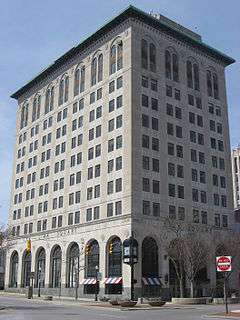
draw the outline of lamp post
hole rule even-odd
[[[41,266],[39,266],[38,275],[38,297],[42,296],[41,295],[41,273],[42,269],[41,271]]]
[[[96,264],[95,268],[95,272],[96,270],[95,275],[96,282],[95,287],[95,301],[98,301],[98,272],[99,268]]]
[[[129,237],[129,238],[123,241],[123,262],[131,266],[131,300],[133,301],[135,297],[134,296],[134,286],[135,282],[134,275],[134,263],[135,265],[138,261],[138,243],[136,239],[132,236]]]
[[[75,281],[75,300],[79,299],[78,298],[78,294],[79,280],[79,268],[78,261],[76,266],[76,264],[74,265]]]

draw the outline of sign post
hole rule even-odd
[[[216,258],[216,264],[217,272],[224,272],[224,297],[226,310],[226,314],[230,313],[229,312],[228,308],[227,293],[227,280],[228,276],[227,272],[231,272],[232,270],[232,257],[230,256],[219,256],[217,257]]]

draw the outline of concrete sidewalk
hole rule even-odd
[[[71,305],[75,306],[80,305],[83,307],[92,307],[104,309],[104,308],[109,309],[115,310],[130,311],[152,310],[181,309],[195,309],[195,307],[193,306],[176,305],[169,302],[167,302],[164,306],[160,307],[154,307],[150,306],[146,303],[139,303],[134,307],[128,308],[130,307],[112,306],[109,302],[97,301],[87,298],[80,298],[76,300],[72,297],[63,297],[59,298],[58,296],[53,296],[53,300],[45,300],[45,296],[38,297],[37,295],[34,295],[32,300],[36,302],[41,302],[49,304],[62,305]],[[16,298],[23,299],[27,299],[25,294],[15,293],[4,292],[0,292],[0,296]]]

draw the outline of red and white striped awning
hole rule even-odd
[[[103,283],[108,284],[121,284],[122,282],[122,277],[107,277],[109,278],[105,278]]]
[[[144,285],[161,285],[161,283],[160,278],[154,277],[142,277],[142,281]]]
[[[80,281],[80,284],[84,285],[91,284],[96,284],[96,278],[86,278],[88,279],[82,279],[84,280]]]

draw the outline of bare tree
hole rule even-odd
[[[10,237],[10,232],[9,228],[5,225],[4,224],[0,224],[0,250],[3,250],[1,249],[6,248],[9,243]]]
[[[194,298],[194,286],[196,278],[200,270],[206,267],[206,263],[210,255],[210,251],[209,240],[211,236],[211,229],[204,227],[200,227],[191,223],[188,223],[167,218],[164,222],[164,231],[162,237],[162,241],[169,258],[173,265],[179,282],[180,292],[180,297],[184,297],[184,279],[188,280],[190,284],[190,296]]]

